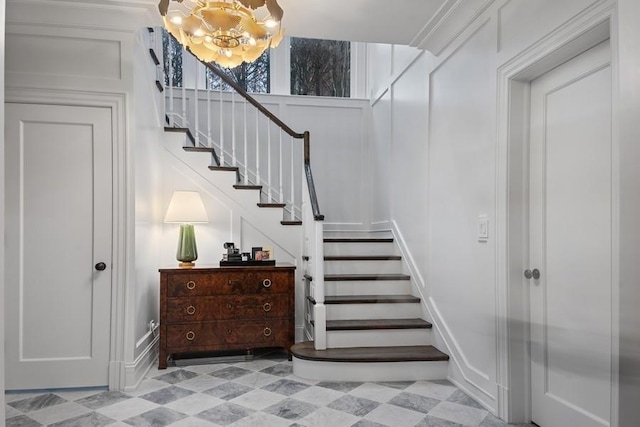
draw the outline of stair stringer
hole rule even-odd
[[[436,304],[429,294],[429,289],[426,282],[420,272],[402,234],[395,221],[391,221],[391,232],[402,256],[402,261],[411,277],[411,281],[414,294],[420,297],[420,302],[426,319],[432,323],[433,327],[432,331],[433,343],[439,348],[450,356],[448,375],[448,379],[476,400],[481,402],[488,407],[496,408],[497,385],[491,381],[488,376],[470,364],[468,359],[452,333],[445,320],[438,309]],[[455,379],[460,377],[464,379],[464,384]]]

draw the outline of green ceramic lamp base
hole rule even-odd
[[[176,257],[179,262],[180,260],[179,268],[191,268],[195,265],[193,261],[197,260],[198,256],[197,251],[194,227],[192,224],[180,224],[180,230],[179,239]]]

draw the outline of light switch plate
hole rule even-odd
[[[486,242],[488,241],[489,233],[489,221],[487,215],[482,214],[478,216],[478,241],[481,242]]]

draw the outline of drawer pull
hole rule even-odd
[[[192,315],[194,315],[196,311],[196,308],[193,306],[191,305],[186,308],[186,310],[187,314]]]
[[[272,307],[271,304],[267,302],[263,306],[263,310],[266,312],[272,311],[271,310]]]
[[[189,331],[188,333],[187,331],[186,338],[187,340],[192,341],[195,339],[195,333],[193,331]]]
[[[230,311],[233,307],[234,306],[230,303],[229,304],[228,302],[227,307]]]
[[[226,330],[227,335],[231,335],[233,333],[232,329],[227,329],[227,332]]]
[[[190,281],[186,283],[186,285],[187,289],[192,290],[196,287],[196,283],[194,281]]]
[[[268,279],[264,279],[262,283],[265,288],[269,288],[270,287],[272,283],[270,279],[266,278]]]
[[[263,332],[265,337],[269,337],[272,333],[272,331],[269,327],[265,327]]]

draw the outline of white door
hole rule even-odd
[[[28,389],[108,385],[111,291],[112,223],[112,137],[110,109],[104,108],[8,103],[6,107],[5,163],[6,177],[6,295],[5,301],[6,355],[6,389]],[[95,265],[103,262],[106,268],[100,271]]]
[[[577,427],[608,426],[610,421],[612,320],[612,213],[611,84],[610,51],[609,41],[595,47],[535,80],[531,85],[530,212],[530,268],[539,270],[541,277],[529,279],[531,303],[531,342],[532,420],[542,427]]]

